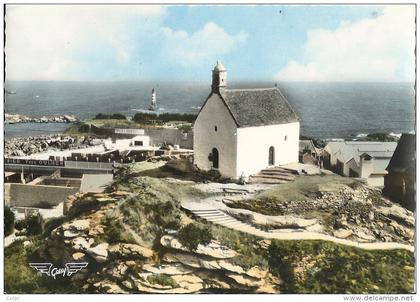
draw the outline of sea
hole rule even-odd
[[[260,88],[277,86],[286,97],[300,118],[302,135],[326,139],[341,138],[380,132],[397,134],[415,131],[415,83],[400,82],[396,83],[359,83],[337,82],[332,83],[282,82],[231,82],[229,88]],[[162,81],[138,82],[108,82],[10,81],[5,84],[5,90],[17,92],[14,94],[5,94],[5,112],[22,114],[37,117],[53,115],[75,115],[81,119],[91,118],[100,113],[120,113],[130,116],[149,107],[153,87],[157,93],[158,112],[183,113],[197,114],[210,92],[210,82],[166,82]],[[43,124],[30,123],[5,125],[5,137],[28,136],[57,133],[63,132],[69,125],[56,123]]]

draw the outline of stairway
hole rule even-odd
[[[267,168],[262,170],[256,174],[250,176],[248,180],[248,183],[275,184],[281,184],[286,183],[290,181],[293,181],[298,173],[296,170],[285,168],[278,166]]]
[[[236,230],[254,234],[261,232],[262,231],[258,229],[249,224],[243,222],[227,214],[220,210],[216,209],[187,209],[193,214],[210,222],[221,225],[225,227],[231,228]]]

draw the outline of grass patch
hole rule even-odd
[[[67,278],[62,278],[58,277],[55,279],[42,275],[37,274],[29,265],[30,262],[38,262],[41,260],[34,253],[35,249],[37,252],[44,243],[39,237],[31,237],[32,245],[24,247],[22,241],[17,241],[4,249],[4,287],[5,293],[10,294],[46,293],[58,293],[62,294],[69,293],[82,293],[83,291],[81,282],[76,280],[70,280]],[[45,259],[40,262],[49,262],[54,259]]]
[[[351,293],[374,293],[389,294],[393,293],[404,294],[412,293],[414,289],[414,254],[404,250],[378,250],[368,251],[327,242],[319,241],[284,241],[274,240],[268,249],[270,270],[283,280],[282,291],[293,293],[334,293],[338,294]],[[298,278],[294,268],[303,261],[310,262],[312,258],[318,260],[306,271],[303,278]]]
[[[234,263],[246,269],[248,269],[254,266],[258,266],[261,268],[268,268],[268,256],[266,250],[262,249],[258,243],[262,238],[257,237],[250,234],[237,231],[228,228],[213,224],[207,223],[211,229],[214,238],[224,245],[238,252],[240,255],[230,260]]]

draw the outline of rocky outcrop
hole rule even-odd
[[[109,193],[84,193],[78,192],[72,195],[68,196],[63,206],[63,211],[65,215],[73,216],[77,216],[81,213],[92,210],[97,209],[105,205],[110,203],[114,203],[129,196],[130,192],[120,191]]]
[[[109,248],[109,252],[115,257],[128,258],[151,258],[153,255],[153,251],[150,249],[136,244],[120,243],[115,245],[114,245]]]
[[[121,238],[117,235],[124,230],[123,213],[119,205],[124,203],[126,198],[130,198],[131,194],[122,190],[110,193],[101,193],[77,194],[68,199],[68,220],[61,225],[52,230],[46,245],[56,253],[59,249],[63,254],[63,262],[88,262],[89,266],[76,276],[83,279],[84,284],[83,288],[86,292],[101,293],[194,293],[218,291],[228,292],[235,291],[270,293],[278,292],[280,281],[272,275],[266,268],[258,267],[244,267],[238,259],[243,256],[236,251],[215,240],[206,245],[200,244],[196,250],[192,251],[183,246],[174,233],[162,235],[156,243],[160,243],[160,247],[155,245],[152,250],[151,245],[147,246],[140,240],[133,242],[120,242]],[[114,220],[119,220],[118,231],[112,230]]]
[[[43,152],[50,151],[71,150],[75,150],[102,143],[102,140],[83,136],[76,137],[59,135],[43,135],[39,136],[18,137],[12,138],[5,141],[5,156],[23,156]]]
[[[199,244],[197,248],[194,253],[203,255],[208,256],[219,259],[227,259],[232,258],[238,255],[237,252],[222,245],[216,241],[212,240],[209,244],[205,245]],[[190,251],[180,243],[178,239],[173,236],[169,235],[164,235],[166,236],[161,237],[160,243],[165,247],[173,249],[185,251]]]
[[[336,237],[362,243],[369,242],[395,242],[412,244],[414,240],[414,213],[382,197],[380,190],[369,187],[361,183],[355,183],[350,185],[344,184],[321,184],[318,192],[311,192],[311,199],[301,200],[273,201],[269,201],[268,207],[273,207],[276,213],[282,213],[276,216],[264,215],[245,209],[241,209],[241,206],[247,207],[248,200],[229,198],[223,198],[223,205],[219,208],[229,215],[256,228],[273,232],[280,232],[298,230],[322,233]],[[308,215],[313,218],[315,214],[318,219],[305,219]],[[251,198],[250,202],[255,202]]]

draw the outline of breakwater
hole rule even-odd
[[[5,116],[5,122],[6,124],[27,123],[70,123],[78,121],[77,117],[73,115],[59,115],[51,116],[33,117],[17,114],[12,114],[6,113]]]

